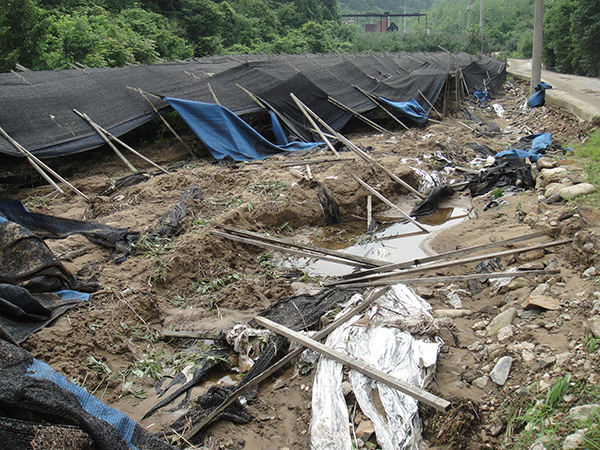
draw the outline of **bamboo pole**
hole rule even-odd
[[[344,105],[340,102],[331,97],[328,97],[328,101],[339,108],[344,110],[354,115],[364,122],[366,123],[378,131],[385,134],[393,134],[392,132],[379,125],[361,114]]]
[[[436,113],[440,118],[443,118],[442,114],[438,111],[437,110],[434,106],[420,90],[417,90],[418,92],[427,103]]]
[[[207,85],[216,104],[220,106],[222,106],[221,105],[215,93],[210,84],[211,83],[207,83]]]
[[[274,373],[281,369],[302,353],[307,348],[301,345],[289,353],[278,362],[274,364],[262,373],[231,393],[224,402],[216,408],[197,425],[190,430],[186,435],[187,440],[191,438],[210,423],[224,410],[230,405],[240,396],[247,392],[255,386],[266,379]],[[363,312],[380,297],[387,292],[387,288],[373,291],[360,305],[352,309],[341,317],[317,333],[313,336],[314,340],[321,340],[328,336],[331,332],[350,319],[354,316]]]
[[[412,218],[398,207],[369,185],[354,174],[351,174],[354,178],[357,181],[370,192],[381,200],[389,206],[399,211],[401,215],[425,232],[429,234],[429,230]]]
[[[363,361],[346,355],[322,344],[317,341],[304,336],[290,329],[269,320],[263,317],[255,317],[254,319],[258,324],[291,340],[315,351],[328,358],[332,359],[353,369],[371,378],[395,389],[443,412],[447,412],[451,405],[451,403],[424,390],[418,387],[405,382],[367,364]]]
[[[398,177],[382,165],[372,158],[352,142],[332,128],[317,115],[299,100],[298,100],[316,120],[318,120],[332,135],[345,144],[348,148],[356,153],[367,162],[375,166],[390,176],[393,180],[397,182],[421,199],[426,199],[425,195],[420,193]]]
[[[407,131],[412,135],[412,133],[408,126],[405,124],[400,120],[393,114],[388,110],[385,108],[377,101],[375,96],[364,90],[358,86],[357,85],[353,85],[353,86],[366,96],[369,98],[387,114],[403,127]]]
[[[302,113],[307,118],[318,133],[323,141],[325,142],[329,148],[334,154],[336,157],[341,158],[337,151],[321,130],[316,124],[313,119],[307,111],[309,109],[291,92],[290,95]]]
[[[372,220],[372,196],[368,194],[367,199],[367,230],[368,232],[371,228]]]
[[[121,145],[133,153],[146,161],[152,165],[166,174],[170,174],[170,172],[159,165],[155,163],[151,160],[125,143],[115,136],[113,135],[102,127],[97,124],[95,125],[108,137]]]
[[[85,199],[89,201],[90,199],[65,179],[59,175],[44,163],[36,157],[30,152],[22,146],[11,137],[0,127],[0,133],[18,150],[36,163],[37,165],[46,170],[55,177],[65,184],[76,193]],[[54,185],[56,183],[51,183]]]
[[[143,96],[145,100],[146,100],[153,110],[165,125],[186,149],[194,159],[195,157],[192,151],[179,135],[173,128],[169,123],[150,100],[142,89],[138,88],[134,88],[128,87],[128,88],[138,92]]]
[[[111,148],[117,155],[127,166],[132,172],[137,173],[139,172],[127,159],[116,147],[91,119],[85,114],[73,109],[73,111],[88,122],[96,132]]]

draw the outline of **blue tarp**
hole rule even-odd
[[[488,92],[486,91],[474,91],[473,94],[479,101],[482,106],[488,97]]]
[[[320,142],[294,142],[284,145],[275,145],[266,139],[231,111],[219,105],[166,97],[165,99],[179,114],[197,136],[209,150],[214,158],[219,159],[229,156],[238,161],[244,161],[261,159],[287,151],[311,149],[324,144]]]
[[[285,133],[276,115],[273,111],[269,111],[272,125],[272,129],[276,139],[278,145],[286,145],[289,143]]]
[[[529,98],[528,103],[529,107],[533,108],[540,107],[545,105],[545,89],[552,89],[551,85],[545,82],[540,82],[535,88],[536,92]]]
[[[427,120],[427,113],[425,110],[416,100],[412,99],[407,102],[394,102],[381,97],[378,98],[383,101],[390,106],[398,111],[403,115],[418,123],[425,123]]]
[[[539,133],[526,137],[530,139],[531,145],[524,149],[511,149],[500,152],[495,155],[495,157],[509,157],[528,158],[534,162],[541,158],[544,149],[545,149],[552,144],[552,133]]]

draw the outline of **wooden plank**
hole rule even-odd
[[[373,194],[389,206],[397,210],[408,220],[426,233],[430,232],[425,227],[412,218],[398,207],[369,185],[354,174],[351,174],[356,181],[357,181],[370,192]]]
[[[323,254],[353,261],[370,266],[384,266],[388,264],[388,262],[355,255],[348,254],[341,252],[327,249],[307,244],[301,244],[285,238],[279,238],[272,236],[268,236],[258,233],[241,229],[234,227],[222,225],[217,225],[217,227],[227,231],[257,238],[258,239],[279,244],[281,244],[316,252]]]
[[[293,160],[282,160],[280,161],[267,159],[263,160],[253,161],[248,161],[244,162],[244,165],[260,165],[271,164],[283,166],[291,166],[311,164],[320,164],[325,163],[336,162],[355,161],[355,158],[323,158],[319,159]]]
[[[220,336],[219,333],[206,331],[177,331],[165,330],[160,333],[165,337],[169,338],[196,339],[218,340]]]
[[[367,287],[387,286],[396,284],[415,285],[429,284],[446,283],[457,281],[479,280],[484,279],[511,278],[519,276],[547,276],[560,274],[560,270],[529,270],[531,271],[505,272],[500,272],[477,274],[473,274],[453,276],[428,277],[418,278],[399,278],[361,283],[346,284],[335,287],[342,289],[369,288]]]
[[[439,269],[459,265],[463,265],[485,260],[503,257],[534,250],[543,249],[554,246],[563,245],[572,242],[572,239],[564,239],[566,240],[555,241],[530,247],[506,250],[507,251],[499,252],[493,254],[481,255],[474,257],[448,261],[436,264],[432,264],[414,268],[398,272],[380,274],[374,275],[331,283],[326,283],[325,286],[344,284],[349,282],[366,281],[371,281],[391,277],[403,276],[426,271]]]
[[[341,264],[344,264],[357,267],[364,267],[365,264],[345,259],[340,259],[320,254],[312,253],[304,251],[295,250],[278,245],[271,244],[252,239],[242,237],[222,232],[215,230],[211,230],[211,234],[232,240],[256,246],[284,252],[303,257],[325,260]]]
[[[345,275],[341,278],[356,278],[371,274],[387,272],[398,269],[403,269],[414,266],[417,264],[426,264],[431,262],[460,256],[487,250],[495,247],[506,246],[525,241],[549,235],[552,230],[544,230],[525,235],[522,235],[517,237],[485,244],[465,248],[420,258],[416,260],[390,264],[389,265],[365,270],[361,272]]]
[[[434,395],[418,387],[412,385],[389,375],[384,372],[373,367],[358,359],[346,355],[338,351],[332,349],[314,340],[304,336],[290,329],[262,317],[255,317],[255,321],[262,326],[286,337],[291,340],[315,351],[327,357],[345,365],[373,379],[393,388],[441,411],[446,412],[450,407],[450,402]]]
[[[307,347],[300,345],[279,361],[271,366],[262,373],[234,391],[229,395],[223,403],[216,408],[198,424],[191,429],[185,436],[188,440],[209,424],[224,410],[230,405],[240,396],[247,392],[257,385],[288,364],[295,358],[299,356]],[[354,316],[361,313],[388,291],[388,288],[381,289],[372,291],[370,295],[359,305],[349,311],[341,317],[316,333],[313,337],[316,340],[320,340],[326,337],[334,330]]]

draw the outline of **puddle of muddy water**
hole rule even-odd
[[[447,228],[457,224],[466,219],[468,212],[467,208],[455,207],[441,208],[434,214],[421,218],[417,221],[431,232],[426,234],[414,224],[404,219],[398,219],[392,220],[388,217],[376,217],[380,224],[374,234],[366,234],[366,222],[359,220],[332,227],[328,227],[316,230],[309,238],[309,243],[315,246],[350,254],[396,263],[415,260],[428,255],[422,248],[423,242],[433,234]],[[282,267],[295,268],[304,272],[313,277],[330,277],[346,275],[354,271],[354,267],[329,261],[300,257],[284,257],[281,263]]]

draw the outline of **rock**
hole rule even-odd
[[[600,337],[600,316],[597,315],[592,317],[587,321],[587,326],[589,330],[593,335],[593,336],[597,338]]]
[[[359,424],[356,429],[356,435],[364,441],[366,442],[371,436],[375,432],[374,428],[374,424],[371,420],[364,419]]]
[[[545,267],[543,263],[525,263],[518,267],[519,270],[543,270]]]
[[[542,258],[545,254],[545,250],[542,248],[535,250],[526,251],[517,255],[517,260],[522,261],[531,261],[536,260]],[[518,277],[516,278],[520,278],[522,277]]]
[[[567,436],[564,441],[562,447],[564,449],[575,449],[582,448],[583,444],[583,439],[585,434],[585,430],[578,430],[572,434]]]
[[[497,338],[499,342],[502,342],[507,340],[513,336],[514,334],[514,329],[513,325],[509,325],[507,326],[502,328],[498,330]]]
[[[537,166],[538,170],[554,168],[554,162],[549,158],[545,156],[542,156],[536,163],[536,168]]]
[[[582,277],[585,278],[589,278],[593,277],[597,275],[597,271],[595,267],[593,266],[591,266],[582,273]]]
[[[600,404],[590,404],[586,405],[582,405],[574,407],[570,409],[568,414],[568,418],[572,420],[576,420],[587,421],[594,412],[600,408]]]
[[[563,200],[571,200],[577,197],[582,195],[586,195],[592,193],[596,191],[595,185],[588,183],[581,183],[574,186],[564,187],[566,188],[561,189],[558,193]]]
[[[415,290],[417,294],[418,295],[423,298],[432,298],[434,293],[433,289],[428,287],[422,286],[417,286]]]
[[[472,385],[482,390],[485,390],[485,388],[489,382],[489,377],[484,375],[484,376],[478,378],[474,380],[473,379]]]
[[[497,315],[490,323],[487,328],[487,332],[488,336],[492,337],[497,335],[499,330],[511,324],[517,314],[516,308],[510,308],[505,311]]]
[[[527,349],[524,349],[521,354],[523,361],[528,363],[534,361],[536,357],[535,353],[531,350]]]
[[[558,175],[561,176],[568,174],[568,170],[562,167],[556,167],[558,168],[546,169],[541,169],[539,179],[540,177],[543,181],[551,177],[554,177]]]
[[[475,342],[468,346],[467,345],[467,349],[473,352],[475,352],[479,351],[483,349],[483,345],[478,341],[475,341]]]
[[[441,309],[432,311],[435,317],[449,317],[454,318],[468,316],[472,315],[473,311],[466,309]]]
[[[551,183],[546,186],[544,193],[544,195],[547,199],[551,197],[552,195],[556,194],[562,189],[569,186],[562,183]]]
[[[560,305],[559,300],[545,295],[537,295],[532,292],[527,298],[521,305],[525,309],[530,309],[538,307],[547,310],[555,310],[559,309]]]
[[[496,307],[493,305],[487,304],[480,308],[478,312],[486,314],[491,314],[496,312]]]
[[[556,360],[557,359],[553,356],[544,356],[546,357],[541,357],[538,361],[539,366],[543,369],[553,364]]]
[[[344,381],[341,385],[342,393],[344,396],[345,398],[352,390],[351,385],[348,381]]]
[[[513,358],[509,356],[505,356],[500,358],[496,364],[490,375],[491,380],[495,383],[500,386],[504,385],[509,375],[513,359]]]
[[[556,364],[560,366],[564,366],[569,360],[571,355],[570,352],[564,352],[566,353],[561,353],[556,355]]]

